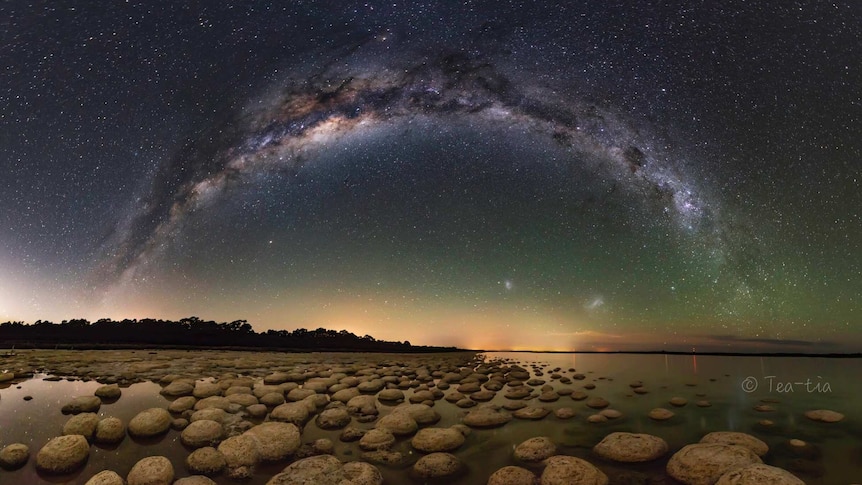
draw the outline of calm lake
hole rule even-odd
[[[771,447],[763,462],[789,470],[809,484],[846,485],[862,480],[862,395],[858,378],[862,375],[862,359],[593,354],[503,353],[482,353],[484,361],[521,366],[556,389],[568,388],[606,399],[623,417],[593,424],[585,419],[596,411],[565,394],[552,403],[529,399],[527,404],[555,409],[570,406],[576,413],[572,419],[560,419],[552,413],[541,420],[514,419],[500,428],[472,430],[464,445],[453,452],[466,466],[466,474],[439,483],[484,484],[495,470],[515,463],[512,454],[514,446],[531,437],[546,436],[558,445],[558,453],[581,457],[597,466],[611,477],[611,483],[677,483],[663,471],[671,453],[713,431],[739,431],[755,435]],[[124,477],[139,458],[158,454],[170,458],[178,478],[189,475],[184,462],[190,451],[180,441],[180,432],[172,430],[159,439],[141,441],[128,437],[117,446],[92,445],[86,466],[70,476],[44,476],[35,470],[35,455],[43,444],[60,433],[67,417],[59,409],[74,396],[92,394],[101,384],[94,380],[46,380],[48,372],[0,385],[0,447],[19,442],[30,445],[31,459],[23,468],[12,471],[0,470],[0,483],[39,484],[83,484],[96,472],[110,468]],[[609,433],[616,431],[649,433],[667,440],[671,452],[662,459],[640,465],[623,465],[602,461],[590,449]],[[435,356],[398,356],[379,354],[271,354],[274,361],[288,355],[303,369],[383,362],[413,368],[434,362]],[[102,405],[98,412],[101,417],[115,416],[127,423],[135,414],[150,407],[167,407],[171,400],[160,395],[161,385],[155,382],[138,382],[123,388],[120,400]],[[403,463],[395,466],[378,465],[387,484],[421,483],[408,472],[421,454],[412,449],[409,438],[400,438],[392,448],[405,456]],[[303,443],[326,437],[335,444],[335,456],[344,461],[359,460],[362,453],[356,443],[341,443],[339,430],[321,430],[311,419],[302,432]],[[433,407],[442,417],[435,427],[445,427],[460,423],[467,411],[441,398]],[[218,483],[264,484],[288,463],[261,465],[252,479],[239,482],[223,476],[212,477]],[[805,418],[805,411],[828,408],[846,415],[839,423],[820,423]],[[220,352],[220,360],[240,363],[245,359],[263,359],[267,354]],[[646,414],[656,407],[671,409],[676,415],[668,421],[653,421]],[[196,377],[212,381],[218,374],[206,372],[205,366],[195,369]],[[790,439],[805,440],[807,453],[801,453],[789,444]],[[246,372],[259,380],[266,370],[257,367]],[[668,403],[675,396],[689,401],[679,408]],[[490,402],[503,405],[506,401],[503,389]],[[352,425],[366,430],[375,423],[359,423],[354,419]],[[381,417],[389,413],[393,406],[379,405]],[[632,383],[643,382],[642,393],[633,392]],[[708,401],[709,407],[696,406],[697,401]],[[415,357],[423,359],[419,364],[410,364]],[[454,393],[457,383],[444,392]],[[405,388],[406,399],[414,391]]]

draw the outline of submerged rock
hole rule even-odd
[[[378,469],[369,463],[359,462],[352,462],[345,464],[331,455],[320,455],[299,460],[289,465],[281,472],[268,481],[266,485],[379,485],[383,484],[383,478]]]
[[[395,412],[379,419],[375,424],[375,428],[383,428],[389,430],[393,435],[400,436],[404,436],[414,434],[418,429],[418,424],[414,418],[409,414],[405,412]]]
[[[688,485],[712,485],[724,474],[750,465],[762,463],[758,455],[748,448],[741,446],[716,443],[699,443],[685,446],[671,457],[666,468],[669,475],[678,480]]]
[[[411,445],[416,449],[423,452],[432,452],[451,451],[457,449],[464,443],[465,439],[464,434],[458,429],[453,427],[451,428],[426,428],[419,430],[417,434],[411,439]]]
[[[539,420],[545,417],[550,414],[550,410],[544,407],[534,406],[527,406],[513,412],[513,416],[520,419]]]
[[[87,412],[96,412],[99,410],[102,403],[101,399],[95,396],[78,396],[61,408],[61,412],[64,414],[77,414]]]
[[[368,451],[383,449],[387,449],[395,443],[395,435],[387,428],[377,428],[366,431],[359,441],[359,445],[361,449]]]
[[[648,413],[648,417],[654,420],[661,421],[668,420],[675,416],[673,412],[664,408],[654,408]]]
[[[514,449],[514,456],[516,460],[524,462],[538,462],[546,459],[552,456],[556,453],[556,445],[547,437],[536,437],[525,440]]]
[[[593,452],[602,457],[609,460],[628,463],[651,461],[659,458],[668,452],[668,445],[666,441],[659,437],[647,434],[636,434],[624,432],[616,432],[608,435],[593,448]]]
[[[491,475],[488,480],[487,485],[536,485],[538,481],[538,477],[529,470],[516,466],[507,466],[498,470]]]
[[[488,428],[501,426],[511,421],[512,417],[509,413],[503,411],[493,406],[481,406],[470,411],[462,420],[465,425],[478,428]]]
[[[426,455],[421,458],[414,464],[413,469],[414,473],[422,478],[435,478],[448,477],[457,474],[462,470],[463,466],[458,457],[449,453],[437,452]]]
[[[819,410],[813,410],[805,412],[805,416],[809,419],[816,421],[827,423],[834,423],[842,421],[844,418],[843,414],[835,411],[829,410],[821,409]]]
[[[731,471],[721,476],[714,485],[804,485],[803,481],[791,473],[783,469],[763,464],[755,464],[737,470]]]
[[[743,446],[751,450],[761,457],[765,455],[769,450],[768,445],[761,440],[751,435],[740,432],[721,431],[717,432],[712,432],[704,436],[699,443],[717,443]]]
[[[574,417],[576,413],[573,408],[567,407],[563,407],[555,409],[554,413],[557,418],[562,419],[570,419]]]
[[[541,475],[541,485],[607,485],[609,481],[608,477],[600,470],[585,460],[570,456],[557,455],[551,457],[546,460],[546,466]]]

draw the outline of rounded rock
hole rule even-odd
[[[125,480],[120,475],[113,471],[109,470],[103,470],[90,478],[84,485],[126,485]]]
[[[576,413],[573,408],[567,407],[563,407],[561,408],[555,409],[554,413],[557,418],[562,419],[570,419],[576,415]]]
[[[725,473],[714,485],[804,485],[803,481],[789,472],[783,469],[763,464],[755,464],[743,468]]]
[[[222,439],[224,432],[222,425],[216,421],[203,419],[192,422],[181,432],[181,443],[192,448],[196,448],[216,446]]]
[[[145,438],[157,436],[167,432],[171,424],[172,418],[169,412],[162,408],[150,408],[137,414],[128,424],[128,431],[131,436]]]
[[[286,396],[287,400],[293,402],[297,402],[314,395],[317,394],[314,390],[300,388],[296,388],[289,391]]]
[[[199,382],[195,384],[192,393],[193,396],[199,399],[202,399],[214,396],[220,396],[223,391],[220,385],[216,383]]]
[[[266,405],[262,404],[257,404],[246,407],[246,411],[250,417],[255,418],[264,418],[268,411]]]
[[[750,465],[762,463],[758,455],[748,448],[740,446],[715,443],[700,443],[685,446],[671,457],[666,466],[667,473],[674,478],[688,485],[712,485],[724,474]]]
[[[61,412],[64,414],[77,414],[87,412],[96,412],[99,410],[102,403],[101,399],[95,396],[78,396],[61,408]]]
[[[654,408],[648,413],[648,417],[654,420],[659,421],[669,420],[674,416],[673,412],[664,408]]]
[[[361,394],[360,393],[359,390],[354,387],[350,387],[348,388],[342,389],[335,392],[331,395],[331,400],[341,402],[346,404],[351,399]]]
[[[104,385],[100,387],[95,390],[94,395],[104,401],[115,401],[119,399],[123,393],[117,384],[110,384],[108,385]]]
[[[259,398],[259,402],[265,406],[274,407],[278,406],[286,402],[284,395],[280,392],[270,392],[263,395]]]
[[[262,460],[258,448],[258,439],[252,436],[246,434],[228,438],[220,443],[217,449],[225,458],[228,477],[236,479],[242,479],[251,477],[257,464]]]
[[[481,428],[489,428],[501,426],[509,422],[512,418],[511,414],[500,410],[494,407],[484,406],[471,410],[462,420],[464,424],[470,427]]]
[[[546,408],[542,407],[534,406],[527,406],[513,412],[513,416],[520,419],[537,420],[543,419],[545,417],[550,414],[550,410]]]
[[[400,436],[406,436],[415,433],[418,429],[418,423],[407,412],[395,412],[379,419],[375,424],[375,429],[384,428],[390,431],[393,435]]]
[[[462,470],[463,466],[458,458],[450,453],[436,452],[421,457],[413,466],[414,473],[422,478],[435,478],[448,477],[456,474]]]
[[[342,469],[345,479],[345,483],[352,485],[382,485],[383,479],[382,475],[376,467],[368,463],[360,462],[350,462],[344,464]]]
[[[411,440],[411,445],[417,450],[428,453],[432,452],[451,451],[460,447],[465,441],[464,433],[455,428],[422,428]]]
[[[607,407],[611,404],[607,400],[601,397],[594,397],[587,400],[585,404],[589,407],[595,409],[602,409]]]
[[[29,447],[27,445],[20,443],[14,443],[4,447],[0,452],[0,467],[7,470],[12,470],[17,469],[25,465],[29,459],[30,455]]]
[[[126,427],[121,419],[114,417],[108,417],[99,421],[96,427],[94,435],[94,442],[105,444],[113,444],[121,442],[125,438],[126,432]]]
[[[712,432],[704,436],[699,443],[716,443],[742,446],[748,448],[762,458],[769,450],[768,445],[761,440],[751,435],[740,432],[720,431],[718,432]]]
[[[165,387],[161,389],[160,394],[170,397],[183,396],[188,396],[192,394],[194,390],[195,386],[191,383],[186,381],[173,381]]]
[[[228,401],[232,403],[237,404],[243,407],[247,407],[258,404],[259,402],[258,398],[250,394],[244,393],[235,393],[226,397]]]
[[[210,396],[205,398],[198,400],[195,404],[193,409],[198,410],[202,410],[212,408],[216,408],[224,410],[230,409],[233,404],[230,400],[222,396]]]
[[[329,430],[340,429],[346,426],[351,422],[351,418],[346,408],[340,407],[327,409],[318,414],[315,421],[318,427],[325,430]]]
[[[271,462],[283,460],[295,453],[301,444],[300,432],[296,425],[290,423],[272,422],[265,422],[254,427],[243,433],[257,440],[257,446],[261,461]]]
[[[309,419],[309,412],[308,408],[304,403],[296,402],[291,402],[289,403],[282,404],[271,410],[269,418],[273,421],[277,421],[302,425]]]
[[[370,451],[382,449],[387,449],[395,443],[395,436],[388,428],[376,428],[368,431],[360,438],[359,443],[360,448],[364,450]]]
[[[535,485],[537,481],[537,477],[531,471],[521,467],[515,466],[507,466],[498,470],[491,475],[488,480],[487,485]]]
[[[376,399],[373,395],[359,395],[350,399],[347,403],[347,407],[349,412],[362,415],[377,415],[379,411],[377,410]]]
[[[321,455],[312,457],[301,459],[289,465],[279,474],[273,477],[266,485],[321,484],[334,484],[339,482],[343,477],[343,464],[335,457],[328,455]]]
[[[540,481],[541,485],[607,485],[609,481],[608,477],[600,470],[588,462],[577,457],[557,455],[550,457],[546,460],[546,466],[540,477]]]
[[[344,465],[336,458],[330,455],[320,455],[302,459],[290,464],[281,472],[268,481],[267,485],[365,485],[380,485],[384,482],[382,476],[377,468],[367,463],[361,462],[352,462]]]
[[[842,421],[844,419],[844,415],[835,411],[829,410],[821,409],[819,410],[813,410],[805,412],[804,415],[809,419],[815,421],[827,423],[834,423]]]
[[[197,401],[197,398],[190,396],[184,396],[176,399],[172,402],[170,404],[168,407],[169,412],[174,413],[181,413],[185,411],[193,409]]]
[[[395,409],[395,412],[404,413],[408,414],[412,418],[420,425],[429,425],[438,422],[441,418],[440,414],[426,404],[412,404],[401,406]]]
[[[516,460],[531,463],[539,462],[553,456],[556,452],[556,446],[550,438],[546,437],[534,437],[524,441],[517,446],[514,451],[514,456]]]
[[[186,467],[193,473],[207,475],[216,475],[222,472],[226,467],[226,461],[224,455],[215,448],[211,447],[204,447],[194,451],[186,458]]]
[[[62,434],[67,435],[82,435],[89,440],[92,440],[98,424],[99,422],[99,417],[97,414],[88,412],[78,414],[70,418],[63,427]]]
[[[179,479],[172,484],[174,485],[217,485],[215,481],[205,476],[199,475],[194,475],[192,476],[186,477]]]
[[[404,394],[401,390],[397,389],[384,389],[378,393],[377,398],[380,402],[392,403],[399,402],[404,400]]]
[[[201,420],[212,420],[223,424],[230,419],[230,414],[222,409],[216,408],[208,408],[193,412],[189,418],[190,423]]]
[[[149,456],[138,461],[132,468],[127,476],[128,485],[171,485],[174,478],[174,470],[170,460],[163,456]]]
[[[659,458],[668,452],[668,445],[666,441],[659,437],[647,434],[637,434],[625,432],[616,432],[608,435],[593,448],[593,452],[606,459],[619,462],[630,463],[651,461]]]
[[[68,473],[82,467],[87,460],[89,453],[89,445],[85,437],[81,435],[66,435],[53,438],[47,442],[37,454],[36,461],[36,468],[41,471],[48,473],[57,474]]]
[[[617,419],[622,417],[623,416],[622,412],[619,411],[615,409],[604,409],[599,412],[599,414],[609,419]]]

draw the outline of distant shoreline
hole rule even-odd
[[[0,349],[0,357],[11,351],[28,350],[146,350],[154,351],[165,350],[260,352],[299,353],[372,353],[405,354],[460,353],[512,353],[535,354],[579,354],[602,355],[666,355],[689,356],[750,357],[828,358],[833,359],[855,359],[862,358],[862,353],[764,353],[665,351],[562,351],[465,349],[452,347],[414,346],[397,349],[370,349],[339,347],[327,348],[316,348],[286,347],[282,348],[247,346],[168,345],[85,343],[74,343],[53,344],[34,342],[4,342],[4,347]]]
[[[756,353],[736,352],[711,352],[705,351],[701,352],[681,351],[591,351],[586,350],[572,351],[548,351],[526,350],[480,350],[476,352],[519,353],[536,353],[559,354],[619,354],[642,355],[673,355],[696,356],[715,356],[738,357],[800,357],[823,358],[862,358],[862,352],[858,353],[812,353],[790,352],[760,352]]]
[[[419,346],[413,346],[395,349],[330,348],[309,348],[238,346],[173,345],[124,344],[88,343],[72,343],[56,344],[25,342],[4,342],[4,347],[0,348],[0,357],[4,357],[6,353],[11,351],[38,350],[133,350],[150,351],[167,350],[207,351],[269,352],[286,353],[371,353],[404,354],[455,353],[466,352],[479,353],[483,351],[445,347]]]

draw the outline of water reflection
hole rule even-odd
[[[612,431],[644,432],[663,437],[674,451],[714,430],[732,430],[755,434],[774,450],[766,457],[768,463],[796,471],[811,484],[845,483],[862,475],[862,408],[862,392],[855,380],[862,374],[862,359],[844,359],[662,355],[489,353],[484,356],[486,362],[518,363],[536,376],[533,367],[543,372],[541,377],[557,389],[564,387],[582,390],[584,385],[596,385],[587,394],[606,398],[624,417],[597,424],[585,422],[594,411],[565,395],[552,403],[528,402],[554,409],[571,406],[578,414],[567,421],[551,415],[539,421],[515,419],[501,428],[473,431],[455,455],[467,463],[468,473],[451,484],[484,483],[493,471],[513,463],[512,448],[527,438],[546,435],[559,445],[561,453],[582,457],[611,472],[621,467],[601,461],[591,454],[591,447]],[[31,446],[31,461],[25,468],[11,472],[0,471],[0,482],[28,484],[82,484],[96,472],[109,468],[125,476],[135,462],[146,456],[165,455],[173,462],[178,478],[189,475],[183,463],[189,452],[179,441],[179,432],[171,431],[162,438],[146,441],[127,439],[115,447],[93,446],[85,468],[72,476],[46,477],[35,472],[34,459],[39,448],[52,437],[59,435],[67,418],[59,409],[74,396],[91,395],[100,384],[94,381],[47,381],[42,374],[30,379],[0,388],[0,446],[20,441]],[[126,423],[139,412],[150,407],[167,407],[169,400],[159,395],[160,385],[145,381],[122,389],[122,398],[99,409],[99,417],[116,416]],[[339,442],[339,431],[321,430],[311,420],[303,430],[303,442],[325,437],[336,443],[336,456],[343,460],[358,460],[361,452],[356,445]],[[387,484],[413,483],[405,469],[420,456],[411,449],[408,439],[400,439],[395,448],[407,457],[404,467],[381,467]],[[440,428],[459,423],[466,411],[440,399],[433,408],[441,414]],[[843,422],[832,424],[816,423],[801,416],[810,409],[834,409],[847,415]],[[248,484],[261,485],[284,467],[285,463],[262,466]],[[666,459],[625,469],[662,478]],[[809,442],[815,451],[811,456],[798,457],[787,443],[794,438]],[[665,423],[649,419],[646,414],[656,406],[671,409],[676,415]],[[565,384],[549,377],[555,367],[564,378],[583,373],[586,379]],[[673,397],[685,398],[689,404],[675,408],[668,402]],[[646,394],[635,393],[629,384],[642,380]],[[821,383],[819,388],[793,384],[810,380]],[[505,404],[504,388],[491,402]],[[354,422],[354,426],[369,430],[374,424]],[[235,483],[224,477],[217,477],[218,484]],[[391,412],[391,406],[381,406],[381,416]],[[754,407],[765,404],[772,410],[758,411]],[[696,405],[697,401],[708,401],[709,407]],[[750,377],[757,386],[744,386]],[[779,390],[778,382],[792,384]],[[308,357],[326,360],[326,354]],[[762,425],[763,420],[773,421],[771,426]]]

